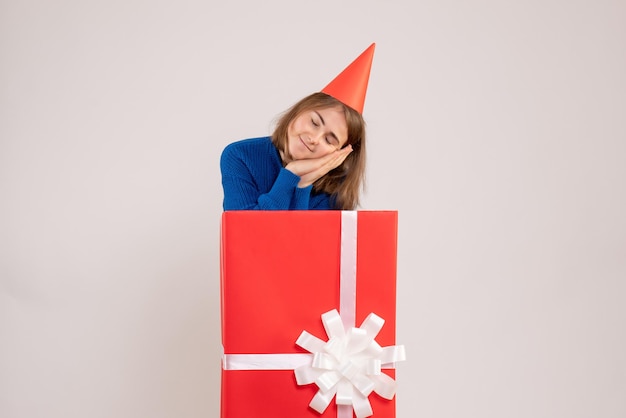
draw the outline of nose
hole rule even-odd
[[[314,145],[317,145],[320,141],[323,138],[324,134],[323,132],[317,132],[319,133],[314,133],[309,136],[309,142]]]

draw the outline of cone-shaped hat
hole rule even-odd
[[[322,92],[331,96],[362,114],[365,100],[375,46],[373,42],[369,47],[324,88]]]

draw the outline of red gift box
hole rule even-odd
[[[276,417],[334,418],[338,416],[338,408],[334,400],[322,414],[308,406],[319,389],[316,385],[298,385],[291,365],[284,369],[265,366],[244,368],[231,367],[226,359],[240,355],[272,355],[293,358],[310,354],[295,343],[303,330],[326,341],[327,337],[320,315],[334,309],[340,310],[342,317],[351,315],[341,310],[352,297],[354,327],[360,325],[372,311],[386,321],[374,340],[381,346],[395,346],[397,215],[396,211],[364,211],[354,212],[326,211],[232,211],[223,213],[221,237],[221,293],[222,339],[224,354],[222,374],[221,418]],[[342,281],[342,250],[345,264],[345,248],[346,232],[342,233],[342,218],[347,214],[356,219],[355,231],[356,247],[355,251],[356,281],[353,296],[349,296]],[[387,400],[373,392],[368,398],[375,418],[395,418],[395,399]],[[383,373],[395,378],[394,369],[383,369]]]

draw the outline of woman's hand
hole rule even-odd
[[[301,178],[298,187],[303,188],[312,184],[330,171],[342,164],[345,159],[352,151],[351,144],[345,147],[319,158],[296,160],[288,163],[285,168]]]

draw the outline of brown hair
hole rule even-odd
[[[360,191],[364,188],[365,166],[365,122],[361,114],[334,98],[324,93],[316,92],[302,99],[281,115],[272,135],[272,142],[279,150],[288,155],[287,145],[288,139],[287,131],[290,123],[305,111],[339,107],[343,109],[346,119],[348,135],[346,145],[352,145],[353,150],[339,167],[335,168],[319,179],[313,185],[313,191],[318,192],[324,192],[331,195],[331,203],[336,209],[347,210],[353,210],[358,206]]]

